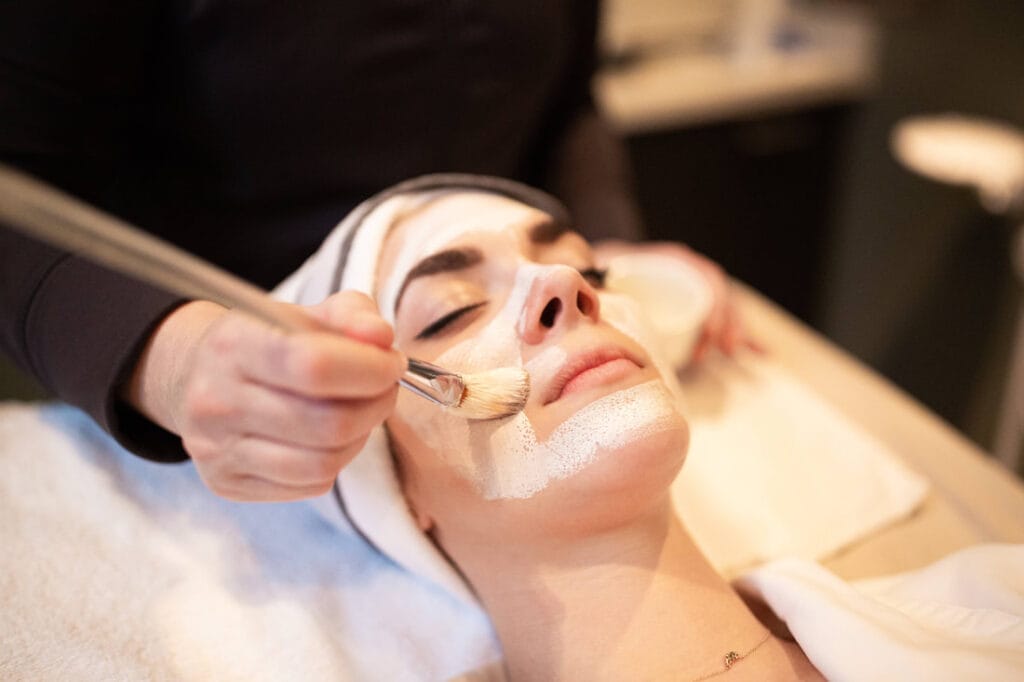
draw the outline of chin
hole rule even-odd
[[[657,513],[668,499],[669,489],[685,460],[689,441],[689,430],[686,422],[680,415],[670,427],[648,435],[619,449],[604,452],[586,467],[563,479],[554,481],[543,491],[524,503],[535,507],[534,517],[549,535],[595,533],[622,525],[638,517]]]

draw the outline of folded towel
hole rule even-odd
[[[671,491],[679,514],[704,552],[719,570],[729,575],[758,563],[787,556],[819,560],[911,513],[923,500],[929,488],[924,478],[908,469],[889,449],[822,399],[769,358],[747,354],[734,359],[714,358],[683,375],[684,412],[691,423],[691,445],[687,460]]]

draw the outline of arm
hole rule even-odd
[[[44,0],[0,4],[0,159],[50,181],[91,202],[102,205],[114,175],[120,131],[126,127],[131,98],[138,89],[150,7],[145,1],[105,0],[90,3]],[[0,347],[58,397],[85,409],[101,426],[118,435],[123,444],[154,459],[171,460],[185,456],[175,440],[116,400],[114,387],[124,381],[147,334],[177,302],[175,298],[0,228]]]
[[[286,335],[206,302],[187,302],[0,228],[0,347],[62,399],[83,408],[129,450],[155,460],[172,461],[192,457],[205,482],[218,494],[237,499],[292,499],[325,491],[368,433],[391,410],[404,360],[390,348],[390,330],[366,304],[340,295],[307,312],[318,319],[310,333]],[[0,158],[113,212],[107,200],[119,176],[132,172],[127,159],[150,148],[127,136],[150,123],[142,112],[148,27],[155,19],[144,0],[98,0],[94,3],[42,0],[26,3],[0,3]]]

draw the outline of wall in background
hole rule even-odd
[[[974,0],[969,3],[951,1],[915,3],[883,22],[878,89],[854,114],[843,149],[824,288],[816,318],[820,330],[895,381],[987,448],[1001,391],[1017,292],[1008,257],[1008,225],[984,213],[971,192],[928,181],[900,167],[889,151],[888,138],[892,127],[905,116],[953,111],[993,117],[1024,127],[1024,4],[1016,0]]]

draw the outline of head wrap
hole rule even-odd
[[[437,196],[456,191],[488,192],[508,197],[552,215],[556,220],[569,223],[568,211],[557,199],[541,191],[507,179],[469,174],[431,174],[405,181],[380,192],[357,206],[330,234],[316,253],[293,274],[274,290],[275,298],[305,305],[317,304],[333,293],[343,290],[358,290],[376,300],[377,268],[383,245],[389,232],[399,220]],[[362,451],[340,472],[333,493],[313,501],[314,505],[332,522],[350,526],[375,548],[418,577],[446,590],[456,598],[473,603],[477,602],[464,580],[418,527],[404,499],[394,467],[383,427],[377,427],[371,433]]]

